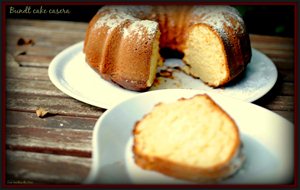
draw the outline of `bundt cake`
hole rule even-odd
[[[180,99],[175,102],[158,104],[147,114],[140,120],[136,122],[133,130],[134,142],[132,149],[133,150],[135,163],[143,169],[156,171],[166,175],[180,179],[196,182],[207,183],[214,183],[228,177],[236,172],[242,165],[245,159],[241,147],[241,142],[237,125],[235,123],[228,114],[224,111],[206,94],[200,94],[188,99]]]
[[[229,82],[243,71],[250,60],[251,56],[251,50],[249,36],[245,29],[244,23],[237,10],[232,7],[226,6],[104,6],[97,13],[90,22],[86,34],[84,45],[84,52],[86,56],[86,62],[100,74],[105,79],[114,82],[127,89],[138,91],[142,91],[148,89],[152,85],[155,78],[157,66],[162,64],[162,59],[159,53],[160,48],[170,48],[184,53],[183,62],[187,65],[183,70],[187,73],[201,80],[212,87],[219,87]]]

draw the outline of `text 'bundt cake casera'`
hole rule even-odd
[[[156,76],[156,70],[157,66],[162,64],[162,59],[159,53],[160,48],[170,48],[184,53],[183,61],[186,65],[184,69],[185,72],[201,80],[210,86],[217,87],[224,85],[239,75],[250,61],[251,57],[251,50],[249,36],[245,28],[244,22],[236,9],[229,6],[198,6],[105,6],[99,10],[90,22],[87,30],[84,45],[84,51],[87,63],[93,68],[105,79],[114,82],[127,89],[138,91],[146,90],[151,87]]]
[[[154,106],[152,110],[142,118],[136,122],[133,131],[134,142],[132,147],[135,163],[143,169],[156,171],[166,175],[180,179],[196,182],[205,183],[216,183],[232,175],[240,169],[245,160],[238,127],[232,118],[217,104],[207,94],[200,94],[191,98],[178,100],[170,103],[160,103]]]

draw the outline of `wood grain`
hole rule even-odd
[[[83,40],[88,23],[83,23],[60,21],[51,21],[16,19],[8,19],[6,23],[6,89],[6,133],[7,183],[13,184],[21,180],[30,183],[62,183],[66,184],[73,183],[81,183],[85,178],[90,170],[92,149],[92,134],[96,121],[106,110],[83,103],[63,93],[52,84],[48,76],[48,67],[52,59],[60,52],[70,46]],[[276,113],[293,122],[295,109],[294,102],[295,88],[294,53],[294,40],[290,38],[258,35],[250,34],[251,46],[267,55],[274,63],[278,71],[278,79],[272,90],[254,103]],[[51,114],[44,118],[39,118],[35,112],[38,107],[46,108]],[[31,44],[18,43],[21,38],[26,41],[33,40]]]
[[[6,78],[6,90],[12,94],[15,93],[19,93],[36,94],[52,96],[55,96],[66,97],[66,95],[58,89],[52,84],[50,80],[22,80]]]
[[[7,110],[6,113],[6,123],[7,127],[15,127],[19,128],[32,127],[37,127],[46,129],[50,130],[51,129],[70,129],[83,130],[92,131],[96,122],[99,118],[87,117],[72,116],[60,115],[51,115],[47,116],[47,115],[43,118],[38,117],[35,112],[15,111]]]
[[[91,159],[89,158],[76,157],[70,156],[28,152],[24,151],[16,151],[6,150],[7,164],[7,184],[15,184],[21,181],[27,184],[55,184],[53,183],[62,184],[78,184],[82,183],[87,176],[91,165]]]
[[[41,96],[34,93],[27,94],[21,93],[8,93],[7,98],[7,109],[12,110],[24,111],[29,112],[34,112],[35,114],[36,109],[40,107],[45,109],[52,113],[60,115],[68,115],[78,117],[78,116],[85,117],[91,117],[95,118],[99,118],[104,111],[104,109],[95,107],[78,101],[78,100],[68,97],[58,97],[53,94],[49,95],[48,93],[45,95]]]
[[[61,128],[49,128],[21,126],[16,126],[6,125],[7,135],[7,139],[6,143],[8,149],[13,150],[25,150],[31,152],[38,152],[56,154],[65,155],[69,155],[81,157],[91,157],[92,146],[91,148],[92,133],[91,131],[74,129]],[[61,122],[60,125],[64,125]]]

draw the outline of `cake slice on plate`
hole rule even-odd
[[[241,142],[238,127],[232,118],[206,94],[200,94],[188,99],[182,98],[172,103],[160,103],[154,106],[151,112],[146,115],[135,124],[133,132],[134,138],[133,150],[135,163],[142,168],[148,170],[153,170],[172,177],[190,181],[206,183],[217,182],[234,174],[242,165],[245,159],[241,149]]]

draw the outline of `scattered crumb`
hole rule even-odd
[[[173,69],[178,70],[180,70],[181,72],[182,68],[178,66],[174,66],[176,67],[173,67]]]
[[[25,44],[25,40],[22,38],[21,38],[17,41],[17,45],[19,45],[20,46]]]
[[[173,83],[173,87],[174,86],[178,88],[181,88],[182,86],[181,81],[174,81]]]
[[[25,51],[23,51],[18,54],[19,55],[26,55],[28,53]]]
[[[175,84],[177,88],[181,88],[181,86],[182,86],[180,82],[178,82]]]
[[[19,38],[18,42],[17,40],[17,44],[18,46],[29,45],[34,45],[35,43],[32,39],[26,40],[23,38]]]
[[[27,55],[28,47],[24,46],[20,46],[18,47],[17,47],[15,52],[14,55],[14,59],[17,59],[17,56],[23,55]]]
[[[173,70],[169,69],[165,70],[162,70],[158,73],[157,74],[158,76],[168,78],[174,79],[173,74]]]
[[[160,81],[159,78],[155,78],[153,84],[153,86],[159,86],[160,85]]]
[[[60,127],[63,127],[64,126],[63,123],[60,123]]]
[[[37,116],[41,118],[43,118],[47,113],[48,115],[48,111],[43,108],[38,108],[36,111]]]
[[[36,114],[38,117],[43,118],[47,116],[54,115],[55,115],[55,113],[51,113],[47,110],[44,108],[40,107],[36,109]]]

